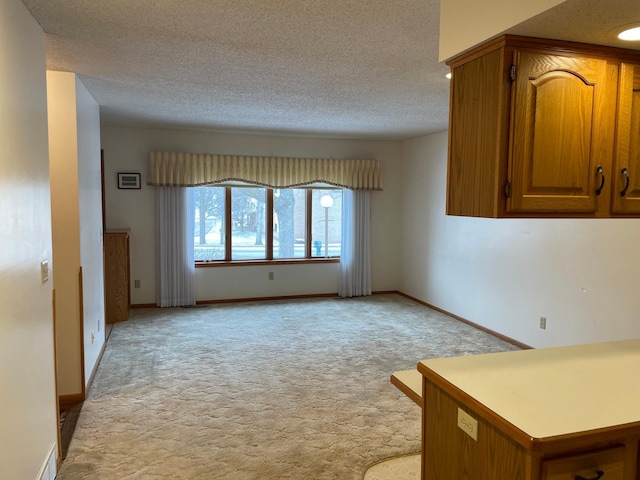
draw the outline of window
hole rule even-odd
[[[338,189],[274,189],[258,187],[208,187],[194,187],[195,226],[194,231],[194,257],[196,262],[284,260],[294,259],[335,258],[340,256],[341,246],[342,191]]]
[[[225,260],[225,201],[226,189],[223,187],[200,187],[195,189],[194,199],[195,211],[194,240],[194,257],[195,261],[213,260]]]
[[[266,198],[266,188],[231,188],[231,212],[230,216],[232,223],[231,228],[232,232],[231,241],[231,260],[265,259],[266,245],[265,222]]]
[[[305,258],[306,247],[307,243],[306,232],[306,190],[300,189],[279,189],[274,191],[273,196],[273,258],[281,259],[292,258]]]
[[[312,232],[313,242],[312,257],[323,257],[340,256],[341,248],[341,234],[342,190],[319,190],[312,190]]]

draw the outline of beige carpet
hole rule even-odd
[[[134,310],[129,321],[115,325],[89,396],[84,404],[68,454],[57,479],[232,479],[361,480],[368,466],[390,457],[420,451],[420,409],[390,384],[389,375],[395,370],[411,368],[422,358],[511,350],[515,347],[395,294],[353,299],[316,299],[228,304],[191,308]]]

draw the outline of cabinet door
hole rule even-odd
[[[616,141],[616,147],[614,161],[612,197],[612,211],[616,213],[640,213],[640,65],[622,64],[620,71],[618,93],[618,107]]]
[[[583,57],[570,57],[519,50],[516,54],[516,79],[513,86],[512,139],[508,174],[511,182],[511,194],[506,207],[511,212],[596,212],[603,190],[599,189],[609,172],[613,150],[613,130],[615,107],[615,66],[612,72],[606,60]]]

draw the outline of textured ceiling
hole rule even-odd
[[[449,83],[444,76],[449,68],[438,62],[439,0],[22,0],[47,34],[47,68],[77,73],[101,106],[102,124],[147,126],[385,139],[406,139],[447,129]],[[610,25],[640,20],[640,0],[571,0],[513,29],[514,33],[603,43]],[[601,36],[593,35],[594,25]]]
[[[76,72],[101,106],[103,124],[116,124],[330,135],[378,138],[406,138],[446,129],[448,109],[448,68],[437,61],[439,2],[435,0],[155,0],[23,0],[47,34],[47,68]]]

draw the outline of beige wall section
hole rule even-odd
[[[77,123],[75,104],[75,77],[73,73],[47,71],[51,196],[52,227],[53,237],[53,264],[56,274],[56,325],[58,375],[58,395],[82,394],[82,371],[80,319],[80,292],[79,283],[80,261],[80,240],[78,176]]]
[[[470,48],[502,33],[506,30],[546,10],[564,2],[566,0],[487,0],[483,1],[473,0],[442,0],[440,6],[440,30],[439,57],[440,61],[444,61]]]
[[[0,286],[0,403],[4,414],[0,418],[0,479],[36,479],[57,439],[57,426],[53,340],[52,301],[53,271],[49,281],[43,284],[40,280],[40,261],[52,259],[49,179],[47,141],[47,116],[45,66],[45,35],[20,0],[5,0],[0,3],[0,143]]]
[[[96,364],[105,341],[104,323],[104,283],[102,233],[102,209],[100,157],[100,128],[99,105],[76,76],[76,95],[78,167],[78,175],[80,242],[80,262],[83,272],[84,350],[85,372],[84,381],[86,385]]]
[[[416,219],[403,225],[401,291],[534,347],[565,345],[640,337],[640,324],[637,319],[640,308],[640,297],[637,293],[637,276],[640,269],[638,242],[640,235],[640,219],[489,219],[445,216],[447,145],[447,132],[405,142],[403,177],[405,185],[401,207],[406,218]],[[547,330],[539,329],[539,316],[547,317]]]
[[[58,395],[75,395],[81,393],[94,368],[104,341],[104,310],[101,217],[102,212],[101,201],[99,110],[97,103],[73,73],[48,71],[47,75],[49,122],[53,244],[54,263],[56,270],[56,293],[58,365]],[[83,321],[81,326],[79,271],[82,265]],[[84,353],[84,378],[83,373],[83,349]]]
[[[133,304],[155,303],[155,263],[154,196],[153,187],[146,186],[149,150],[162,150],[257,155],[350,158],[371,158],[383,161],[384,192],[372,192],[372,282],[374,290],[397,289],[399,255],[397,231],[400,227],[400,211],[396,208],[400,193],[399,170],[401,163],[401,144],[397,142],[383,142],[307,137],[255,135],[173,130],[102,127],[102,144],[105,151],[106,212],[107,228],[131,228],[131,279]],[[196,299],[202,300],[325,293],[336,293],[338,289],[338,265],[294,265],[198,269],[196,276]],[[120,172],[142,172],[142,190],[117,190],[116,173]],[[136,279],[141,280],[141,289],[132,288]],[[274,271],[275,280],[268,281],[268,271]]]

